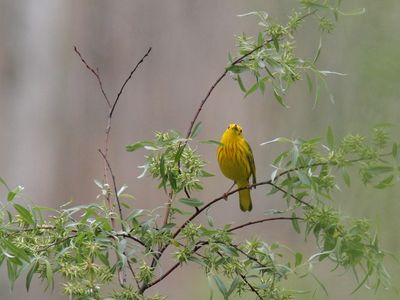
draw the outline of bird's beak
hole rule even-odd
[[[237,131],[238,129],[237,125],[235,124],[233,128],[233,129]]]

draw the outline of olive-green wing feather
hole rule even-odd
[[[247,158],[249,162],[251,171],[253,184],[256,184],[256,170],[253,153],[251,148],[247,141],[245,139],[245,144],[248,150],[247,153]]]

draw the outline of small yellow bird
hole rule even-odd
[[[242,128],[237,124],[230,124],[221,137],[221,144],[217,149],[217,157],[220,169],[225,176],[233,181],[240,188],[244,188],[249,186],[249,179],[252,174],[253,184],[256,184],[256,171],[253,154],[250,146],[244,138],[242,134]],[[244,189],[239,191],[240,209],[243,211],[252,211],[252,203],[249,189]]]

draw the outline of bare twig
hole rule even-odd
[[[281,220],[304,220],[303,218],[297,217],[273,217],[271,218],[266,218],[254,221],[249,222],[244,224],[233,227],[228,230],[228,232],[231,232],[242,228],[256,224],[262,223],[270,221]]]
[[[102,151],[101,149],[98,149],[99,154],[100,153],[104,160],[107,165],[107,166],[112,178],[113,186],[116,200],[119,212],[120,218],[122,220],[123,220],[123,216],[122,209],[119,198],[118,193],[115,176],[113,172],[109,162],[106,156]]]
[[[263,299],[256,289],[254,287],[246,278],[243,274],[239,273],[237,273],[249,287],[257,296],[259,299],[263,300]]]
[[[98,68],[96,72],[86,61],[81,54],[76,46],[74,46],[74,50],[78,55],[80,58],[82,62],[86,67],[86,68],[92,72],[97,79],[99,86],[104,97],[106,101],[109,108],[111,108],[111,104],[103,88],[103,86],[101,78],[100,79]]]
[[[270,39],[263,44],[255,48],[251,51],[240,57],[230,64],[211,86],[206,95],[200,103],[200,104],[193,118],[190,123],[186,136],[186,139],[188,139],[192,133],[193,127],[203,107],[207,101],[211,94],[215,88],[227,74],[229,70],[229,68],[236,65],[240,63],[246,58],[255,52],[259,50],[273,40],[271,39]],[[188,142],[185,142],[185,147],[187,143]]]
[[[140,285],[137,277],[129,260],[128,258],[127,262],[128,266],[135,281],[138,289],[140,288]]]
[[[152,49],[151,46],[146,53],[136,65],[132,70],[129,75],[124,82],[120,89],[114,102],[112,106],[109,114],[109,118],[111,119],[116,106],[125,87],[125,86],[132,77],[132,76],[135,72],[139,66],[139,65],[143,63],[144,59],[148,56]]]

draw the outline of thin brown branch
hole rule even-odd
[[[152,282],[142,286],[139,291],[140,294],[143,294],[145,290],[155,285],[161,281],[173,272],[176,268],[180,266],[181,265],[179,262],[174,265],[166,272],[161,276],[159,278]]]
[[[67,241],[76,237],[78,235],[70,235],[72,236],[68,236],[60,240],[54,242],[41,249],[37,250],[39,252],[43,252],[49,249],[54,246],[58,245]]]
[[[109,108],[111,108],[111,104],[103,88],[102,80],[101,79],[98,70],[96,71],[88,64],[81,54],[76,46],[74,46],[74,50],[80,58],[85,67],[92,72],[97,79],[100,89],[106,101]]]
[[[138,289],[140,288],[140,285],[137,277],[129,260],[128,258],[127,262],[128,266],[135,281]]]
[[[262,223],[270,221],[281,220],[304,220],[303,218],[297,217],[273,217],[271,218],[266,218],[258,220],[245,223],[229,229],[228,232],[231,232],[242,228],[256,224]]]
[[[230,64],[211,86],[206,95],[200,103],[200,104],[192,120],[191,120],[189,128],[186,135],[186,139],[188,139],[191,135],[194,125],[200,113],[211,94],[216,87],[222,80],[227,74],[229,70],[229,68],[238,64],[244,60],[246,58],[263,47],[267,44],[273,40],[271,39],[270,39],[263,44],[255,48],[251,51],[240,57]],[[185,142],[185,147],[187,143],[188,142]]]
[[[107,165],[107,166],[112,178],[113,186],[116,200],[119,212],[120,218],[122,220],[123,220],[123,216],[122,209],[119,198],[118,193],[115,176],[113,172],[109,162],[106,156],[102,151],[101,149],[98,149],[99,154],[100,153],[104,160]]]
[[[247,279],[243,274],[239,273],[237,273],[249,287],[257,296],[259,299],[263,300],[263,298],[262,297],[254,287]]]
[[[136,65],[132,70],[129,75],[126,79],[121,87],[113,104],[110,110],[109,117],[111,119],[114,112],[116,106],[125,87],[128,82],[132,77],[135,72],[139,66],[139,65],[143,63],[144,59],[148,56],[152,49],[151,46],[146,53]]]
[[[144,247],[146,247],[146,245],[139,239],[129,234],[123,233],[116,233],[118,234],[114,234],[114,236],[118,236],[130,239],[136,242]]]

